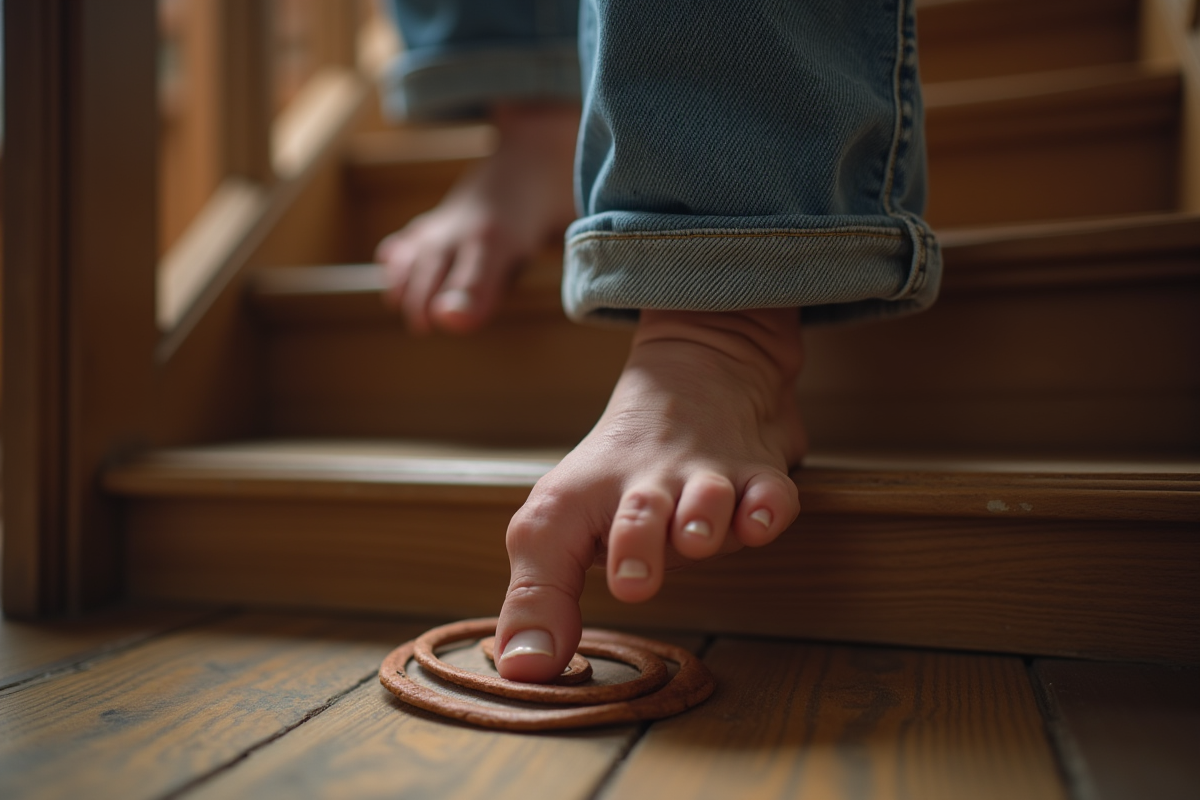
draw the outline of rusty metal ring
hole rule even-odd
[[[571,686],[586,682],[593,676],[592,666],[584,656],[577,652],[572,657],[566,669],[551,684],[562,686]],[[495,636],[488,636],[479,641],[479,646],[485,657],[494,664],[495,659],[494,652]]]
[[[606,631],[588,630],[584,633],[591,642],[613,643],[647,652],[678,664],[679,670],[661,689],[635,699],[568,708],[531,709],[490,707],[446,694],[416,683],[406,673],[407,666],[414,657],[416,640],[410,641],[393,650],[384,660],[380,669],[380,682],[402,702],[437,714],[491,729],[519,731],[556,730],[659,719],[680,713],[706,700],[715,689],[715,682],[706,667],[689,651],[674,645]]]
[[[661,658],[651,653],[624,645],[618,640],[597,641],[584,637],[578,649],[586,655],[607,658],[633,666],[641,674],[635,679],[617,684],[582,686],[536,684],[510,681],[498,676],[481,675],[446,663],[435,654],[436,649],[452,642],[483,637],[495,633],[496,619],[464,620],[432,629],[415,639],[414,658],[424,669],[442,679],[462,687],[510,699],[541,703],[568,704],[592,704],[614,702],[636,698],[657,690],[667,683],[670,674]]]

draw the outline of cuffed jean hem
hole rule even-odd
[[[810,224],[784,228],[709,227],[668,230],[582,230],[568,233],[563,292],[564,307],[572,320],[592,322],[635,322],[641,309],[685,310],[719,312],[765,308],[802,307],[805,324],[835,323],[892,317],[921,311],[937,298],[941,272],[940,252],[933,234],[918,218],[812,218]]]
[[[565,39],[560,42],[542,43],[532,47],[457,49],[432,55],[409,52],[390,67],[383,80],[383,104],[385,113],[393,119],[428,120],[479,117],[485,115],[488,107],[497,101],[517,100],[579,103],[581,94],[581,80],[577,46],[574,39]]]

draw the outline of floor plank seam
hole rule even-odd
[[[0,696],[6,696],[18,691],[65,676],[89,670],[95,666],[150,642],[191,629],[216,623],[244,612],[245,608],[232,606],[217,609],[212,612],[187,621],[144,634],[136,634],[124,639],[102,645],[96,648],[5,678],[0,685]]]
[[[586,796],[585,800],[600,800],[614,781],[617,774],[637,747],[654,723],[648,722],[640,724],[637,732],[617,754],[608,768],[597,780],[594,790]],[[697,649],[695,655],[702,661],[717,637],[708,634]]]
[[[183,785],[161,796],[159,800],[176,800],[211,780],[229,771],[260,750],[272,744],[332,708],[349,695],[378,678],[378,672],[373,670],[345,690],[334,695],[321,705],[310,710],[296,722],[252,745],[224,763],[217,766],[205,773],[190,780]]]
[[[1099,796],[1083,768],[1081,755],[1074,746],[1065,729],[1055,701],[1036,673],[1034,659],[1025,658],[1026,673],[1043,723],[1044,729],[1062,784],[1073,800],[1096,800]]]

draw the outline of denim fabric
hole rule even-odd
[[[478,116],[496,99],[525,100],[554,100],[578,102],[581,89],[577,45],[578,0],[393,0],[391,7],[405,43],[405,53],[385,74],[383,91],[385,112],[391,116],[417,120]]]
[[[562,299],[574,320],[634,319],[642,308],[718,311],[770,307],[803,307],[806,324],[904,314],[927,307],[936,298],[941,269],[937,242],[920,216],[925,200],[925,155],[912,0],[758,0],[751,2],[584,0],[580,14],[579,45],[584,104],[577,158],[576,198],[582,216],[568,230]],[[516,4],[492,0],[489,14],[517,25]],[[450,53],[452,49],[427,27],[421,30],[428,47]]]

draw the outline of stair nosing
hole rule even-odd
[[[806,513],[869,515],[1099,520],[1195,521],[1200,518],[1200,460],[1136,465],[1100,460],[1076,464],[990,461],[955,462],[967,468],[953,468],[947,459],[902,462],[818,455],[794,475]],[[104,489],[127,498],[278,498],[518,505],[541,476],[557,463],[547,455],[497,458],[387,456],[380,453],[353,455],[255,454],[252,448],[236,452],[214,448],[187,448],[149,453],[106,471],[103,481]]]

